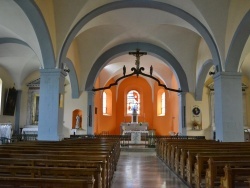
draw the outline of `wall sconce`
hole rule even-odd
[[[70,72],[70,69],[66,68],[68,69],[64,68],[64,71],[68,73]]]

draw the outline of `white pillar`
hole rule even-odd
[[[243,120],[242,99],[242,88],[241,73],[223,72],[221,73],[217,73],[214,77],[214,84],[215,94],[214,98],[215,104],[214,103],[215,111],[215,116],[216,136],[216,140],[227,142],[243,142],[244,140]]]
[[[87,112],[88,114],[87,118],[88,116],[87,125],[87,134],[93,135],[94,133],[94,108],[95,108],[94,103],[94,94],[96,94],[92,91],[88,91],[88,108]]]
[[[181,92],[179,95],[179,107],[180,111],[179,118],[179,132],[180,134],[185,136],[187,135],[186,126],[186,92]]]
[[[40,93],[39,112],[38,135],[38,140],[43,140],[58,141],[63,138],[62,130],[63,124],[63,114],[64,108],[63,110],[64,90],[64,83],[66,74],[60,69],[40,69]]]

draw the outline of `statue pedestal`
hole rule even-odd
[[[138,123],[138,114],[136,112],[132,114],[131,118],[131,122],[134,123]]]

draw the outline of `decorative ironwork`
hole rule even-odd
[[[147,74],[143,72],[145,69],[144,67],[140,67],[140,57],[144,55],[147,55],[147,52],[140,52],[139,48],[138,50],[137,48],[136,52],[129,52],[129,55],[133,55],[136,57],[135,64],[136,66],[131,68],[132,73],[126,75],[126,67],[124,64],[123,69],[123,76],[119,77],[121,78],[116,79],[114,83],[112,83],[108,86],[99,88],[93,88],[92,91],[97,91],[102,90],[109,89],[113,86],[117,85],[119,81],[125,78],[135,75],[138,77],[140,75],[144,75],[142,76],[148,77],[154,80],[158,83],[158,86],[160,86],[167,90],[175,92],[182,92],[182,90],[180,89],[175,89],[167,87],[166,85],[161,83],[159,79],[153,76],[153,67],[151,64],[150,69],[150,74]]]

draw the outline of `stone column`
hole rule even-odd
[[[40,69],[40,95],[39,112],[38,135],[38,140],[43,140],[58,141],[63,138],[62,132],[63,122],[63,114],[64,86],[65,76],[66,76],[65,72],[60,69]]]
[[[94,108],[95,108],[94,103],[94,92],[92,91],[88,91],[88,103],[87,114],[88,112],[87,117],[88,117],[87,122],[87,134],[93,135],[94,133]]]
[[[216,135],[216,139],[224,142],[243,142],[244,140],[243,120],[242,97],[242,83],[241,79],[242,75],[239,73],[225,72],[217,73],[214,77],[214,84],[215,94],[214,98],[215,116]]]
[[[187,136],[186,125],[186,92],[181,92],[179,95],[179,110],[180,108],[179,113],[180,111],[179,118],[179,132],[180,134],[185,136],[186,134]]]

